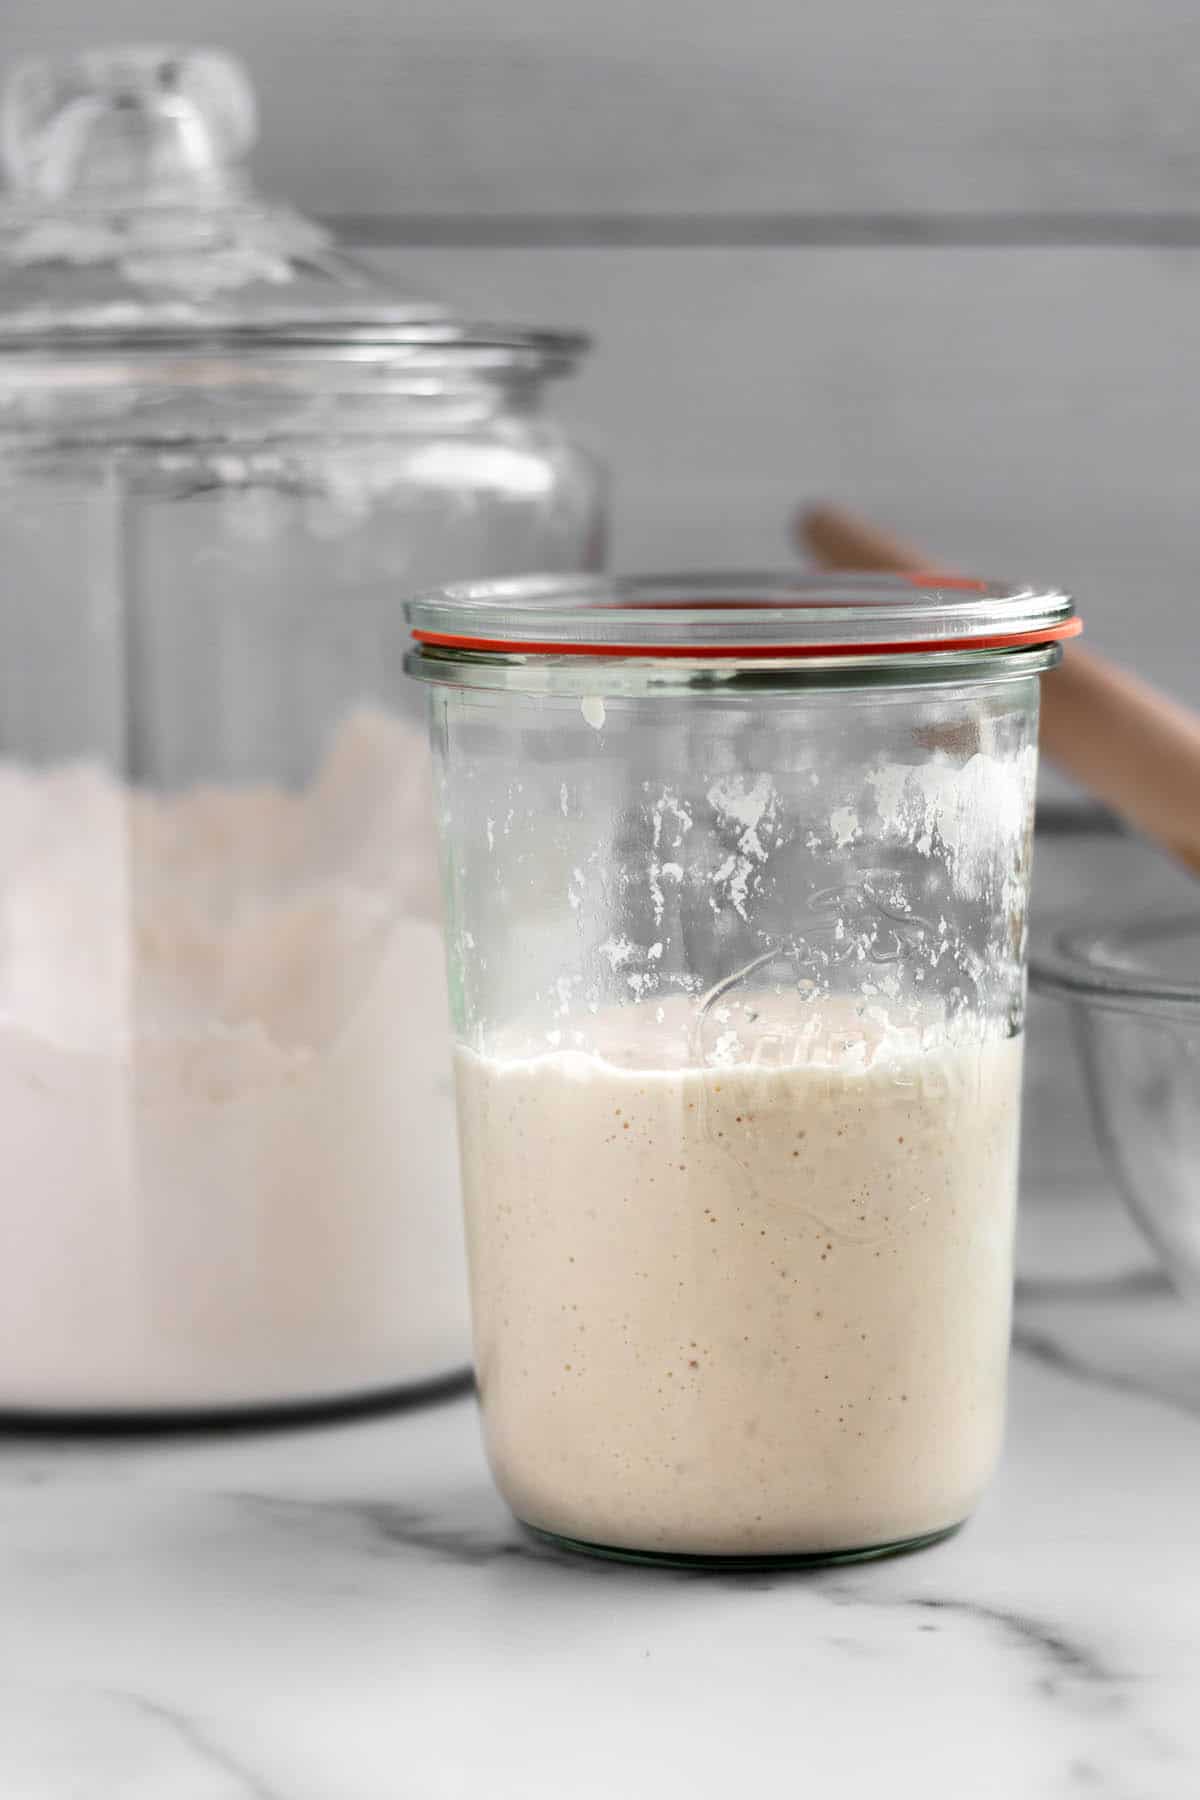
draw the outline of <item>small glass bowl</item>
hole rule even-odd
[[[1106,1160],[1138,1224],[1156,1250],[1172,1283],[1184,1294],[1200,1300],[1200,914],[1119,926],[1074,928],[1058,935],[1049,953],[1031,958],[1031,981],[1036,991],[1055,995],[1069,1004],[1097,1136]]]

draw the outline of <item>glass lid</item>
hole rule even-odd
[[[906,576],[757,574],[733,573],[636,577],[541,577],[462,584],[414,599],[407,611],[417,643],[432,648],[530,656],[818,658],[1018,649],[1068,639],[1082,629],[1069,596],[1057,590],[935,574]]]
[[[335,350],[366,361],[379,352],[517,354],[553,374],[587,344],[580,336],[466,324],[431,297],[399,291],[341,248],[320,224],[257,194],[243,166],[256,134],[255,95],[238,62],[219,51],[136,45],[91,49],[63,62],[29,59],[11,70],[0,104],[0,149],[9,188],[0,194],[0,354],[82,358],[209,349]]]

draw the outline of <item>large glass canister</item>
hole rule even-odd
[[[1077,625],[1066,597],[972,582],[719,577],[489,583],[452,589],[414,603],[411,671],[427,685],[435,755],[478,1379],[494,1476],[520,1520],[577,1548],[669,1561],[839,1560],[924,1543],[962,1523],[991,1475],[1001,1443],[1008,1346],[1039,679]]]
[[[476,328],[382,287],[312,224],[255,196],[239,167],[252,133],[252,99],[239,69],[219,54],[98,51],[62,68],[26,64],[8,84],[3,139],[12,187],[0,217],[0,1141],[8,1174],[0,1217],[0,1411],[151,1413],[305,1404],[408,1388],[465,1368],[469,1345],[427,741],[401,668],[407,635],[397,594],[437,579],[594,565],[603,543],[597,469],[543,410],[545,382],[569,369],[584,346],[571,335]]]

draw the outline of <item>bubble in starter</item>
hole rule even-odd
[[[603,699],[598,696],[585,696],[580,703],[580,711],[586,723],[598,732],[604,726],[606,719],[606,707]]]

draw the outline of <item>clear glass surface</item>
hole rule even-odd
[[[576,1547],[675,1561],[841,1558],[924,1541],[962,1521],[990,1474],[1000,1443],[1007,1353],[1039,655],[975,660],[969,671],[845,670],[670,663],[424,651],[409,666],[430,685],[478,1377],[492,1469],[518,1517]]]
[[[253,136],[253,98],[239,69],[219,54],[128,46],[20,68],[6,92],[2,139],[12,187],[0,211],[0,1129],[11,1181],[0,1233],[0,1411],[151,1414],[303,1405],[408,1388],[463,1370],[469,1354],[445,986],[426,734],[401,668],[407,640],[400,595],[429,581],[592,567],[603,551],[603,489],[597,468],[542,409],[544,384],[579,355],[578,337],[463,327],[439,308],[383,286],[309,221],[254,194],[240,162]]]
[[[1131,1210],[1176,1287],[1191,1298],[1200,1298],[1200,924],[1193,918],[1145,921],[1135,926],[1077,929],[1062,935],[1052,953],[1034,965],[1036,986],[1069,1001],[1098,1141]]]
[[[192,420],[177,395],[135,436],[122,417],[86,434],[16,412],[0,432],[0,912],[0,1115],[15,1177],[0,1248],[0,1407],[77,1412],[190,1410],[293,1403],[419,1383],[464,1366],[469,1352],[427,739],[402,668],[406,636],[399,593],[446,573],[584,565],[600,552],[602,503],[593,465],[531,404],[489,384],[468,395],[373,402],[297,401],[258,432],[240,387],[222,407],[205,388]]]

